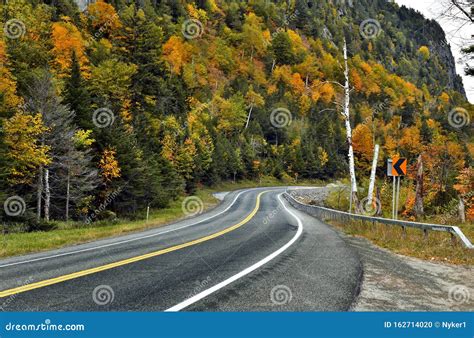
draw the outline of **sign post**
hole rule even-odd
[[[398,219],[399,202],[400,188],[400,180],[401,180],[400,176],[397,176],[397,191],[396,195],[395,210],[395,215],[394,219]]]
[[[407,169],[407,159],[403,158],[394,158],[387,163],[388,170],[388,175],[393,177],[393,189],[392,212],[392,219],[398,219],[399,196],[400,192],[400,177],[406,175]]]
[[[395,209],[395,199],[396,193],[395,176],[394,176],[392,175],[392,171],[393,163],[392,159],[388,159],[387,162],[387,175],[388,177],[392,177],[393,176],[393,181],[392,190],[393,191],[392,198],[392,219],[394,219]]]

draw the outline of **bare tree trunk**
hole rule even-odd
[[[66,202],[65,219],[67,223],[69,219],[69,213],[70,195],[70,174],[69,169],[67,174],[66,191]]]
[[[351,200],[355,206],[357,213],[359,210],[357,194],[357,184],[355,170],[355,165],[353,148],[352,135],[352,131],[350,123],[350,112],[349,108],[350,104],[350,93],[349,76],[349,72],[347,52],[347,44],[345,38],[343,47],[345,68],[344,73],[345,78],[344,91],[344,105],[342,114],[345,120],[346,134],[349,149],[348,152],[349,169],[350,173],[351,187]]]
[[[245,127],[246,130],[248,127],[251,116],[252,111],[254,106],[252,105],[254,104],[251,104],[248,115]]]
[[[41,219],[42,202],[43,186],[43,166],[40,166],[39,169],[38,180],[37,185],[37,215],[36,217],[38,223]]]
[[[416,190],[415,205],[414,207],[417,220],[418,219],[423,217],[424,215],[423,194],[423,179],[424,177],[423,172],[423,168],[422,155],[420,154],[417,161],[417,167]]]
[[[465,213],[465,205],[463,200],[461,196],[459,199],[459,207],[458,205],[459,216],[461,223],[465,223],[466,222]]]
[[[47,168],[45,168],[44,176],[45,194],[45,195],[44,216],[46,221],[49,221],[50,219],[50,203],[51,195],[49,181],[49,169]]]
[[[379,202],[381,207],[376,210],[376,215],[374,216],[382,216],[382,208],[381,203],[380,188],[378,187],[376,187],[376,197]]]
[[[368,194],[368,199],[367,203],[368,203],[372,204],[373,200],[373,195],[376,177],[376,172],[378,159],[379,151],[379,145],[375,144],[374,150],[374,154],[371,172],[369,185]]]

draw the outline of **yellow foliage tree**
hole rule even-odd
[[[404,128],[402,131],[402,136],[399,141],[399,145],[401,149],[415,157],[423,152],[424,148],[421,141],[421,136],[418,127],[412,126],[413,127]]]
[[[88,6],[87,11],[88,15],[91,20],[92,27],[102,33],[113,34],[118,31],[118,29],[122,27],[119,16],[114,7],[107,3],[102,0],[98,0]]]
[[[41,115],[37,114],[33,116],[17,112],[16,114],[4,122],[4,132],[5,134],[4,141],[9,149],[7,156],[12,161],[9,163],[10,175],[10,181],[14,184],[25,184],[30,183],[36,171],[40,166],[49,164],[51,160],[48,155],[49,147],[41,144],[40,137],[47,129],[43,124]]]
[[[121,170],[118,162],[116,158],[116,150],[112,148],[106,148],[103,152],[102,156],[99,162],[99,166],[101,170],[101,175],[105,183],[111,182],[114,178],[119,178],[121,175]]]
[[[188,63],[191,57],[191,51],[192,49],[190,45],[183,41],[183,39],[177,36],[171,36],[169,40],[163,45],[163,58],[167,63],[170,67],[172,72],[176,74],[181,74],[183,68],[186,63]]]
[[[418,52],[422,57],[426,62],[430,57],[430,52],[428,47],[426,46],[422,46],[418,49]]]
[[[16,107],[22,102],[21,98],[16,95],[16,83],[11,73],[7,67],[5,67],[8,63],[8,59],[5,46],[5,42],[0,39],[0,64],[4,66],[1,66],[0,67],[0,93],[2,98],[0,100],[0,113],[11,110]]]

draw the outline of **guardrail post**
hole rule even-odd
[[[427,229],[423,229],[424,235],[424,240],[427,240],[428,238],[428,230]]]
[[[453,246],[456,246],[457,242],[456,240],[456,236],[452,233],[450,233],[451,237],[451,242]]]
[[[406,239],[407,235],[406,227],[404,226],[402,226],[402,238],[405,239]]]

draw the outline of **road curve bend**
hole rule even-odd
[[[0,307],[5,311],[306,311],[340,311],[349,310],[358,293],[362,274],[362,266],[358,256],[329,226],[291,207],[281,196],[285,188],[255,188],[228,193],[222,204],[210,212],[159,228],[133,234],[31,255],[0,260]]]

